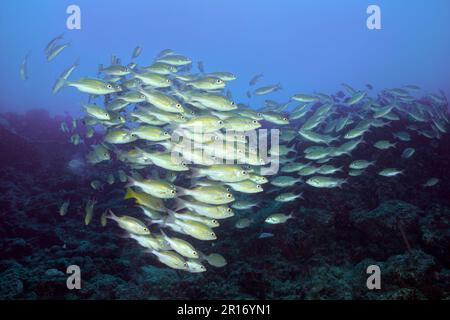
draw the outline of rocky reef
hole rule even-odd
[[[98,215],[122,195],[114,190],[109,190],[91,225],[86,227],[83,222],[83,203],[93,194],[89,183],[97,170],[86,166],[80,175],[67,165],[71,160],[79,158],[84,146],[74,147],[59,129],[59,124],[64,117],[50,117],[45,111],[35,110],[25,115],[9,114],[0,115],[0,216],[0,299],[450,299],[450,215],[449,182],[444,173],[450,166],[449,139],[447,135],[435,146],[417,144],[418,154],[428,155],[416,159],[407,170],[416,173],[394,181],[364,178],[340,190],[314,190],[305,192],[305,199],[283,209],[294,212],[295,218],[282,225],[268,226],[262,223],[267,213],[273,211],[276,204],[270,201],[250,213],[256,222],[248,228],[239,230],[233,227],[233,221],[225,222],[218,235],[221,240],[213,244],[202,244],[210,251],[219,252],[227,258],[229,264],[223,268],[209,268],[207,273],[193,274],[168,269],[110,225],[102,228]],[[77,264],[81,269],[81,290],[68,290],[66,286],[66,268]],[[368,265],[378,265],[381,270],[381,290],[367,290]],[[437,176],[441,178],[439,185],[427,189],[420,186],[424,177]],[[61,217],[57,211],[65,199],[71,199],[71,208],[66,216]],[[262,239],[257,238],[262,231],[273,233],[273,237]],[[429,153],[420,152],[420,148],[430,148]]]

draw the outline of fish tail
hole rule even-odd
[[[160,229],[161,234],[163,239],[167,242],[168,237],[166,233],[165,233],[163,229]]]
[[[124,198],[124,200],[129,199],[135,198],[135,193],[133,189],[129,187],[130,188],[127,188]]]
[[[180,196],[189,195],[190,192],[188,191],[190,190],[177,186],[176,187],[177,196]]]
[[[131,177],[129,176],[127,176],[128,182],[125,187],[125,188],[129,188],[133,186],[135,186],[136,181]]]
[[[106,217],[108,219],[115,220],[113,221],[118,221],[119,218],[115,215],[111,209],[108,209],[108,213]]]
[[[192,179],[196,179],[204,176],[204,175],[201,170],[202,169],[196,168],[191,168],[192,173],[191,176]]]
[[[175,201],[175,207],[173,211],[174,212],[176,212],[185,208],[186,208],[186,204],[185,201],[179,198],[178,197]],[[170,215],[170,212],[169,213]]]

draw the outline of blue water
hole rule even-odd
[[[450,1],[364,0],[190,0],[75,0],[4,0],[0,7],[0,299],[440,299],[450,299],[450,179],[450,140],[447,109],[450,90]],[[124,199],[126,180],[119,180],[121,169],[129,176],[170,178],[167,171],[153,164],[138,168],[118,156],[135,147],[151,151],[164,149],[141,140],[124,145],[105,142],[102,129],[116,130],[105,121],[92,136],[88,137],[89,119],[80,109],[89,96],[70,86],[53,95],[52,87],[62,72],[79,59],[80,64],[70,78],[95,77],[100,63],[109,67],[112,55],[118,56],[126,66],[136,45],[144,49],[136,61],[139,66],[149,66],[161,50],[169,48],[194,60],[192,72],[197,73],[197,62],[202,60],[206,72],[227,71],[235,74],[238,80],[226,82],[234,101],[255,108],[264,108],[266,98],[282,104],[295,94],[324,93],[330,95],[308,105],[309,111],[299,118],[283,109],[283,117],[289,117],[289,124],[279,125],[263,119],[261,128],[277,128],[293,137],[281,142],[290,152],[281,158],[284,162],[303,162],[320,169],[325,162],[307,159],[306,148],[325,145],[330,153],[327,164],[340,168],[333,176],[343,183],[337,188],[325,189],[312,186],[300,171],[276,173],[300,180],[295,186],[279,187],[267,182],[262,193],[250,195],[232,190],[239,200],[254,199],[256,205],[248,210],[237,209],[234,217],[220,221],[216,241],[202,241],[180,234],[203,253],[220,253],[228,263],[218,266],[208,261],[206,273],[191,273],[167,268],[112,221],[104,225],[103,214],[110,209],[119,214],[145,218],[133,199]],[[334,138],[329,145],[306,138],[299,131],[318,108],[331,107],[314,131]],[[333,156],[348,139],[344,135],[368,120],[370,125],[352,152]],[[71,45],[51,62],[47,61],[43,50],[50,40],[61,33]],[[71,264],[82,267],[82,289],[71,291],[66,286],[66,270]],[[382,269],[382,289],[373,291],[366,288],[367,267],[375,264]],[[200,166],[192,165],[187,172],[177,174],[174,185],[186,189],[193,188],[198,181],[192,175]],[[81,30],[68,30],[66,8],[73,3],[81,8]],[[369,30],[366,25],[368,5],[378,5],[381,9],[381,30]],[[111,160],[93,164],[86,156],[101,143],[109,148]],[[247,97],[246,91],[278,83],[284,89],[267,95]],[[360,176],[350,175],[353,160],[366,160],[372,163]],[[293,213],[286,223],[270,225],[266,219],[274,213]],[[349,102],[360,93],[343,90],[342,83],[347,83],[359,91],[367,91],[367,97],[355,104]],[[28,81],[21,81],[19,74],[21,63],[29,51]],[[137,127],[137,120],[129,116],[136,103],[121,114],[128,116],[124,129]],[[91,222],[86,222],[85,207],[92,200],[97,201]],[[397,93],[405,85],[419,85],[423,90],[408,89],[413,98]],[[375,119],[377,108],[385,108],[388,104],[395,106],[388,115]],[[295,200],[281,203],[279,198],[285,191],[299,196]],[[162,228],[153,217],[148,229],[156,236]],[[394,177],[379,175],[387,167],[403,172]],[[262,72],[265,77],[255,86],[249,87],[250,78]],[[388,139],[396,147],[380,150],[375,144]],[[252,220],[246,229],[236,227],[242,218]],[[171,211],[180,209],[175,201],[163,202]],[[69,212],[61,215],[60,207],[70,200]],[[416,151],[410,158],[402,156],[408,147]],[[341,120],[348,121],[340,130],[335,129]],[[72,137],[79,137],[83,142],[75,146]],[[181,98],[188,108],[194,108],[191,102]],[[369,111],[366,101],[376,101]],[[179,233],[166,228],[171,237]],[[61,131],[62,122],[71,129]],[[303,107],[298,101],[289,106]],[[171,132],[175,126],[163,126]],[[103,98],[94,102],[103,105]]]
[[[229,85],[237,101],[248,102],[245,95],[249,78],[264,71],[265,77],[261,84],[281,83],[284,89],[269,98],[285,102],[293,94],[300,92],[335,92],[343,81],[361,89],[368,82],[378,89],[413,83],[431,91],[440,89],[450,93],[450,2],[446,0],[425,1],[387,0],[365,1],[356,0],[284,1],[258,1],[218,0],[212,4],[208,0],[130,1],[80,0],[75,3],[81,8],[82,30],[66,30],[66,9],[73,1],[36,0],[9,0],[2,2],[0,14],[0,46],[2,50],[0,61],[0,82],[2,86],[0,109],[22,111],[37,107],[48,109],[52,113],[70,112],[77,114],[81,95],[74,89],[65,89],[56,96],[52,96],[51,87],[60,73],[79,57],[81,64],[72,78],[96,74],[99,63],[108,64],[113,53],[127,61],[134,47],[140,45],[145,49],[137,61],[142,64],[150,64],[154,56],[162,49],[169,48],[192,57],[194,61],[203,60],[207,71],[230,71],[238,75],[238,80]],[[46,62],[43,49],[50,39],[63,32],[72,46],[50,63]],[[380,5],[382,15],[382,30],[368,30],[366,26],[366,8],[371,4]],[[20,62],[29,50],[32,50],[29,62],[29,81],[24,82],[19,79]],[[251,106],[260,106],[264,99],[253,98]]]

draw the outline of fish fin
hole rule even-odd
[[[178,186],[176,186],[176,190],[177,196],[181,196],[188,195],[188,189],[183,188]]]
[[[114,213],[111,209],[108,209],[108,216],[107,214],[106,218],[109,219],[116,221],[119,219]]]
[[[192,168],[190,169],[192,173],[191,175],[191,179],[197,179],[205,176],[201,171],[201,169],[199,168]]]
[[[129,188],[133,186],[134,186],[136,181],[132,177],[128,176],[127,175],[128,182],[125,186],[125,188]]]

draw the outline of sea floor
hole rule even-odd
[[[191,274],[170,269],[160,264],[133,241],[125,237],[111,224],[103,228],[97,216],[87,228],[84,224],[83,203],[93,195],[89,183],[99,170],[86,167],[81,173],[70,169],[67,164],[84,148],[73,146],[59,130],[60,117],[51,118],[45,111],[35,110],[24,115],[4,114],[7,124],[0,125],[0,240],[0,299],[450,299],[450,206],[448,172],[450,165],[449,135],[434,144],[417,142],[417,160],[408,162],[407,174],[397,180],[362,178],[340,190],[309,190],[304,193],[305,199],[286,207],[286,211],[295,210],[296,218],[283,225],[268,227],[263,225],[264,217],[276,209],[276,202],[266,201],[262,207],[249,213],[256,221],[249,229],[237,230],[231,221],[218,231],[218,240],[213,244],[201,244],[200,250],[221,253],[229,261],[225,268],[212,268],[201,274]],[[108,206],[113,207],[122,202],[123,188],[111,188],[103,193],[98,215]],[[68,290],[66,268],[77,264],[81,269],[81,290]],[[381,272],[381,290],[367,290],[368,265],[379,265]],[[427,189],[420,186],[431,176],[440,177],[442,181],[435,188]],[[59,207],[66,198],[71,198],[71,209],[65,217],[59,215]],[[274,233],[272,238],[258,239],[261,232]]]

